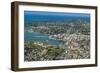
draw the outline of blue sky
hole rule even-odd
[[[90,14],[84,13],[69,13],[65,12],[67,13],[61,12],[51,12],[37,11],[24,11],[24,18],[25,22],[29,22],[40,21],[64,21],[70,19],[82,19],[89,20],[90,18]]]

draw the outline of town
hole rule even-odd
[[[50,60],[57,60],[74,59],[86,59],[90,58],[90,30],[89,23],[85,21],[77,20],[79,21],[71,22],[54,22],[48,23],[50,22],[33,23],[31,26],[27,27],[29,28],[25,27],[26,31],[30,33],[34,33],[35,32],[41,34],[39,33],[43,34],[42,37],[39,35],[37,35],[41,38],[38,38],[43,40],[44,41],[37,41],[33,40],[30,42],[25,42],[25,61],[39,61],[43,60],[41,61]],[[52,44],[53,42],[51,44],[51,41],[57,42],[58,43],[59,41],[59,44]],[[44,40],[42,39],[44,36],[48,37],[48,39],[44,39]]]

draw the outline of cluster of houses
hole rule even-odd
[[[53,38],[56,40],[60,40],[65,42],[65,46],[67,46],[67,48],[74,50],[79,48],[79,43],[76,41],[80,41],[84,39],[86,40],[91,38],[90,37],[89,35],[84,35],[80,33],[75,33],[73,34],[62,34],[52,35],[52,39]]]

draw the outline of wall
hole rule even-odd
[[[11,53],[11,46],[10,45],[12,44],[10,42],[11,42],[11,39],[10,38],[11,36],[10,35],[11,34],[10,31],[11,31],[11,26],[10,25],[11,25],[11,22],[10,21],[11,21],[11,12],[10,12],[10,8],[11,8],[10,3],[15,0],[0,0],[0,73],[14,73],[13,71],[10,70],[10,59],[11,57],[10,57],[10,53]],[[88,68],[73,68],[73,69],[55,69],[55,70],[26,71],[25,73],[33,73],[34,72],[34,73],[42,73],[43,72],[43,73],[57,73],[58,72],[58,73],[65,73],[68,72],[68,73],[99,73],[100,72],[100,66],[97,67],[88,67]],[[33,1],[33,2],[36,2],[37,1],[37,2],[45,2],[46,3],[47,2],[47,3],[78,4],[80,5],[81,4],[81,5],[93,5],[93,6],[97,6],[98,5],[100,7],[99,3],[100,3],[100,0],[21,0],[21,1]],[[100,46],[98,46],[98,51],[99,51],[98,53],[98,55],[100,55],[100,53],[99,53],[100,52],[100,49],[99,50]],[[98,28],[99,30],[98,31],[100,31],[100,29],[99,28],[100,26],[99,24],[100,22],[98,22]],[[99,16],[100,16],[100,14],[98,14],[98,20],[100,17]],[[100,37],[100,34],[98,33],[98,37]],[[98,13],[100,12],[100,9]],[[100,43],[100,41],[97,42]],[[100,58],[99,58],[99,61],[100,61]],[[100,65],[100,62],[99,62],[99,65]],[[100,40],[100,38],[98,40]],[[24,73],[23,71],[22,73]],[[20,1],[20,0],[19,1]]]

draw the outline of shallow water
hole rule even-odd
[[[49,35],[45,35],[37,32],[33,32],[25,31],[24,34],[24,40],[27,41],[33,41],[46,42],[51,45],[55,45],[58,46],[61,42],[61,41],[53,39],[51,39],[50,40]]]

